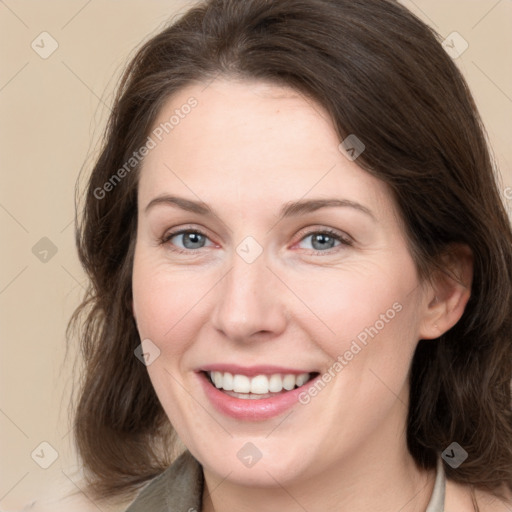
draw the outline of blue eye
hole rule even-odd
[[[208,246],[206,242],[210,242],[209,245],[214,245],[209,239],[205,233],[195,229],[182,229],[164,235],[160,240],[161,245],[168,245],[172,251],[180,253],[193,254]],[[352,245],[352,240],[332,230],[326,229],[324,230],[312,231],[302,237],[299,243],[304,242],[306,239],[311,238],[311,246],[315,254],[326,253],[341,245],[348,246]],[[180,239],[180,244],[176,243]]]
[[[208,237],[200,231],[183,229],[183,230],[178,231],[167,234],[162,238],[161,243],[175,245],[175,243],[171,240],[181,238],[182,247],[172,248],[178,252],[189,253],[204,247]]]
[[[311,244],[314,251],[319,252],[326,252],[340,245],[351,245],[351,241],[349,239],[345,238],[338,233],[334,231],[330,230],[323,230],[311,232],[302,238],[301,242],[311,237]]]

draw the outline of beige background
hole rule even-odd
[[[136,46],[159,30],[168,18],[194,3],[186,0],[120,1],[109,0],[55,1],[6,0],[0,3],[0,43],[2,62],[0,72],[0,153],[1,157],[0,224],[2,232],[2,250],[0,274],[1,347],[0,378],[0,511],[17,510],[45,492],[50,493],[80,485],[68,422],[68,401],[72,382],[74,353],[64,360],[66,322],[81,296],[85,282],[76,256],[73,237],[74,187],[80,167],[94,156],[95,143],[103,128],[116,79]],[[512,2],[508,0],[406,0],[402,2],[445,37],[456,31],[468,42],[468,48],[456,61],[467,78],[486,125],[502,175],[501,191],[508,208],[512,206],[512,168],[512,71],[510,53],[512,46]],[[32,41],[40,53],[52,48],[49,36],[38,36],[47,31],[59,46],[46,60],[31,47]],[[92,504],[83,495],[82,500],[92,510],[107,510]],[[47,470],[39,466],[51,462],[54,449],[58,457]],[[64,510],[79,510],[70,504]]]

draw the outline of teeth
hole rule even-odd
[[[269,380],[269,391],[272,392],[280,392],[283,388],[283,384],[281,375],[277,374],[278,375],[272,375]]]
[[[250,392],[254,394],[264,394],[268,392],[269,386],[268,377],[264,375],[260,375],[252,378],[251,381],[250,388]]]
[[[247,376],[238,374],[233,376],[233,391],[240,393],[249,393],[251,389],[251,381]],[[220,375],[222,385],[218,387],[223,387],[223,374],[220,372],[215,372]]]
[[[233,375],[227,372],[223,374],[223,378],[221,372],[215,372],[222,376],[220,380],[222,388],[227,391],[232,391],[234,388],[233,380]]]
[[[288,374],[287,376],[286,374],[283,380],[283,388],[287,390],[291,390],[294,389],[296,380],[294,375]]]
[[[306,383],[307,382],[309,378],[309,374],[301,374],[296,377],[296,385],[299,387]]]
[[[281,392],[283,389],[288,391],[301,386],[307,382],[310,378],[312,374],[304,373],[299,375],[287,374],[260,375],[250,378],[245,375],[237,374],[234,375],[228,372],[222,372],[214,371],[212,372],[207,372],[212,381],[217,388],[238,393],[248,394],[249,393],[261,395]]]
[[[223,377],[221,373],[219,372],[213,372],[213,381],[215,385],[217,388],[221,388],[223,384]]]

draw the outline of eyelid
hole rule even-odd
[[[301,241],[308,236],[310,236],[313,234],[324,233],[339,239],[344,242],[352,244],[356,241],[347,233],[343,231],[333,228],[320,225],[316,225],[310,226],[299,231],[297,235],[299,241]]]
[[[185,227],[174,229],[172,228],[166,231],[162,237],[161,236],[162,241],[167,241],[175,236],[186,233],[197,233],[209,239],[209,236],[205,232],[205,231],[199,228],[191,227],[183,226]]]

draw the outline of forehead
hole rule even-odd
[[[390,195],[383,182],[372,176],[344,156],[339,148],[340,141],[329,115],[321,106],[293,89],[263,82],[222,80],[206,84],[195,84],[182,89],[166,101],[153,125],[151,135],[156,144],[145,158],[142,168],[138,195],[145,197],[179,189],[188,195],[194,194],[205,201],[221,197],[224,202],[234,201],[236,197],[248,207],[260,204],[264,196],[267,204],[281,204],[285,198],[296,200],[307,195],[318,197],[340,194],[353,200],[389,207]]]

